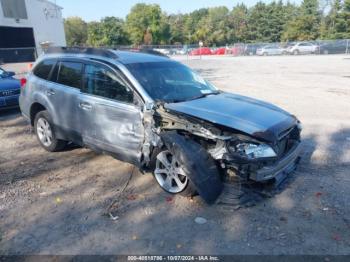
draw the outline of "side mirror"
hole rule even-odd
[[[7,72],[6,72],[8,77],[12,77],[16,75],[16,73],[11,71]]]

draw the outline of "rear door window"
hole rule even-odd
[[[57,80],[56,82],[60,84],[80,89],[82,84],[82,74],[83,64],[78,62],[69,62],[63,61],[59,63],[59,66]],[[54,75],[53,73],[53,77],[55,77]]]
[[[43,79],[47,80],[49,76],[53,66],[56,62],[55,60],[47,60],[43,61],[36,66],[33,72],[35,76],[36,76]]]

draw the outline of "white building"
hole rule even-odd
[[[62,15],[62,8],[54,3],[47,0],[0,0],[0,49],[7,48],[21,48],[36,47],[39,54],[42,52],[42,45],[49,44],[53,46],[66,46],[66,42],[64,30],[64,25]]]

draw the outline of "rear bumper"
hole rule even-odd
[[[288,155],[287,155],[274,165],[270,166],[266,166],[258,170],[251,174],[250,175],[250,179],[259,182],[270,180],[274,178],[276,178],[282,175],[286,175],[292,173],[295,169],[299,161],[300,157],[301,147],[301,143],[296,144],[291,150]]]

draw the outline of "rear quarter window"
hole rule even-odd
[[[33,70],[34,75],[40,78],[47,80],[49,76],[53,66],[56,62],[55,60],[44,60],[35,67],[34,72]]]

